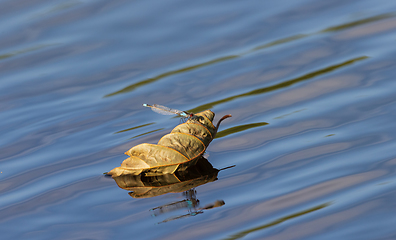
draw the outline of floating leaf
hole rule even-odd
[[[143,174],[147,176],[153,176],[167,174],[172,174],[176,171],[182,171],[195,164],[205,151],[209,144],[215,136],[221,122],[232,115],[224,115],[219,121],[216,127],[212,123],[215,114],[210,109],[196,114],[189,118],[186,123],[181,124],[174,128],[171,133],[166,135],[159,140],[158,144],[150,144],[146,143],[140,144],[132,148],[124,154],[131,156],[122,162],[121,167],[117,167],[106,174],[116,177],[124,175],[136,175]]]

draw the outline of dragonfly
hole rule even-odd
[[[180,116],[184,118],[190,118],[194,116],[194,114],[189,112],[173,109],[168,107],[156,104],[151,105],[147,104],[143,104],[144,107],[148,107],[151,108],[152,111],[165,115],[172,115],[174,114]]]

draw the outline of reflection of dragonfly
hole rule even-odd
[[[168,204],[163,205],[155,208],[150,209],[150,211],[154,211],[156,212],[152,214],[155,216],[165,213],[173,211],[180,209],[185,208],[189,209],[189,212],[193,207],[194,209],[199,206],[199,201],[196,197],[196,192],[194,188],[187,191],[183,192],[183,194],[186,198],[186,199]]]
[[[149,107],[155,112],[165,115],[170,115],[175,114],[180,116],[184,118],[189,118],[194,116],[194,114],[189,112],[179,110],[168,108],[168,107],[156,104],[151,105],[147,104],[143,104],[144,107]]]
[[[189,190],[182,193],[186,198],[186,199],[168,204],[166,204],[149,210],[154,211],[152,216],[157,217],[158,215],[173,211],[184,208],[188,208],[188,213],[186,214],[168,218],[158,223],[158,224],[167,222],[188,217],[193,216],[204,213],[204,210],[207,210],[222,206],[226,203],[222,200],[218,200],[213,203],[209,204],[202,208],[198,208],[200,201],[196,198],[197,191],[193,188]]]
[[[205,212],[202,210],[207,210],[222,206],[226,203],[222,200],[218,200],[213,203],[209,204],[202,208],[196,209],[194,206],[194,210],[193,212],[190,208],[189,211],[189,213],[182,215],[174,217],[168,218],[157,224],[162,223],[163,223],[175,220],[192,216],[195,216]]]
[[[199,200],[195,198],[191,198],[193,199],[186,199],[176,202],[175,202],[150,209],[150,211],[156,211],[152,214],[155,216],[165,213],[173,211],[184,208],[190,209],[192,208],[196,208],[199,204]]]

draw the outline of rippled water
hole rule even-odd
[[[137,1],[71,0],[67,1],[19,0],[2,0],[0,4],[0,134],[0,230],[2,239],[302,239],[395,239],[396,207],[396,80],[396,3],[392,1],[355,0],[351,1],[288,0],[274,1]],[[216,113],[216,121],[225,114],[233,114],[232,118],[225,120],[205,156],[213,167],[218,170],[234,165],[200,181],[180,178],[196,188],[188,191],[186,185],[173,192],[149,198],[140,198],[118,187],[113,179],[102,174],[118,166],[125,158],[124,152],[141,142],[155,143],[179,123],[179,119],[154,113],[142,107],[142,103],[157,103],[174,108],[195,112],[210,109]]]

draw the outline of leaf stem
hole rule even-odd
[[[216,128],[216,134],[217,132],[221,122],[225,119],[233,116],[230,114],[227,115],[223,116],[218,122]]]

